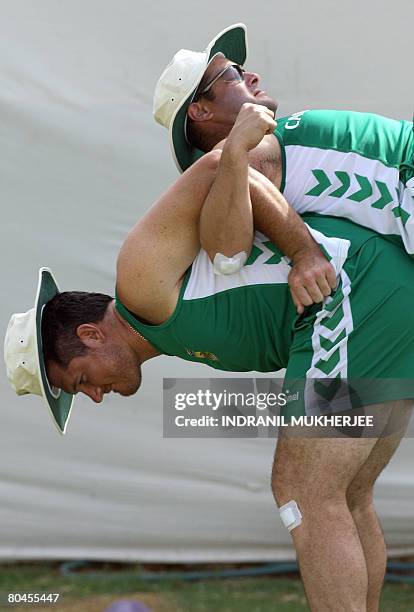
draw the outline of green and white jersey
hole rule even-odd
[[[281,189],[290,205],[301,215],[309,212],[347,218],[384,235],[401,237],[408,253],[414,254],[414,139],[412,122],[393,120],[373,114],[344,111],[306,110],[279,120],[275,133],[281,146],[282,156],[282,184]]]
[[[252,251],[246,264],[236,275],[217,276],[207,254],[202,250],[186,274],[174,313],[162,325],[148,325],[141,322],[116,299],[116,307],[120,315],[162,353],[205,364],[221,370],[272,372],[286,367],[285,389],[289,396],[285,414],[313,414],[320,409],[339,410],[391,400],[414,398],[414,308],[414,266],[402,247],[351,221],[314,214],[306,217],[312,233],[336,268],[338,288],[320,304],[309,306],[301,316],[297,315],[288,286],[289,262],[264,235],[256,234]],[[350,392],[344,395],[341,381],[351,383]]]
[[[246,263],[236,275],[217,275],[206,252],[202,249],[185,276],[175,311],[167,321],[160,325],[147,325],[141,322],[116,299],[116,307],[121,316],[162,353],[209,365],[217,369],[231,371],[253,371],[272,372],[286,367],[293,336],[293,325],[297,315],[288,287],[289,261],[263,234],[256,233],[252,250]],[[350,243],[347,239],[328,238],[319,232],[310,228],[315,240],[319,243],[339,274],[347,256]]]

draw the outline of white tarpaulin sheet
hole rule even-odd
[[[154,3],[144,0],[37,0],[0,1],[0,144],[2,298],[0,320],[3,331],[12,312],[28,310],[33,304],[39,266],[49,265],[55,273],[61,289],[93,290],[113,294],[116,256],[127,231],[177,175],[168,148],[166,132],[151,120],[152,92],[159,74],[178,47],[201,48],[222,28],[239,20],[248,24],[250,45],[249,67],[263,74],[266,89],[280,101],[280,116],[309,107],[360,109],[410,119],[413,108],[411,1],[363,3],[353,0],[333,6],[325,1],[251,4],[189,1]],[[269,487],[274,441],[267,439],[162,439],[162,376],[219,376],[210,369],[163,356],[144,365],[142,390],[132,398],[108,397],[101,406],[78,396],[66,438],[59,436],[39,398],[14,396],[2,367],[0,375],[0,558],[83,558],[164,561],[268,560],[294,557],[290,536],[280,522]],[[414,504],[413,439],[406,440],[376,486],[377,506],[391,551],[414,552]]]

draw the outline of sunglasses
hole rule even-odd
[[[240,82],[244,81],[245,70],[237,64],[229,64],[215,76],[213,80],[205,87],[201,90],[196,92],[193,101],[197,98],[204,94],[211,89],[218,79],[225,76],[224,81],[227,82]]]

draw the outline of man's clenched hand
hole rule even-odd
[[[226,148],[235,148],[241,151],[247,152],[256,147],[261,141],[265,135],[272,134],[277,124],[274,118],[274,112],[261,105],[249,103],[244,103],[241,107],[233,127],[227,138],[226,144]]]
[[[322,302],[324,298],[328,296],[336,286],[336,276],[334,268],[327,260],[318,247],[315,244],[315,248],[301,251],[295,254],[293,258],[293,266],[288,278],[290,288],[293,301],[299,314],[303,314],[304,308],[314,303],[318,303]]]

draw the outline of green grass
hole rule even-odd
[[[0,592],[5,603],[4,594],[9,592],[60,593],[64,600],[80,600],[89,596],[103,594],[116,594],[122,597],[127,597],[129,593],[158,593],[161,600],[171,602],[171,612],[271,612],[275,610],[283,612],[301,612],[308,610],[301,581],[294,577],[271,577],[209,580],[193,582],[164,580],[155,582],[146,582],[138,578],[142,568],[138,565],[123,566],[123,571],[114,571],[114,565],[100,565],[96,567],[93,580],[87,572],[67,577],[60,576],[58,563],[41,563],[7,564],[0,565]],[[414,612],[414,585],[386,583],[383,592],[381,612]],[[13,610],[9,607],[0,606],[0,610]],[[85,609],[79,601],[79,611]],[[49,610],[57,610],[56,606],[51,605]],[[26,610],[36,608],[27,604]],[[104,571],[112,573],[104,576]]]

